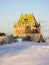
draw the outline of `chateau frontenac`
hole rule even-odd
[[[17,23],[14,23],[14,36],[16,36],[23,35],[27,33],[28,34],[37,33],[41,33],[41,27],[39,22],[37,22],[37,21],[33,14],[22,14],[19,19]]]

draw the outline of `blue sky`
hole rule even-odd
[[[38,21],[40,22],[43,30],[44,31],[46,32],[46,30],[48,30],[49,27],[49,0],[0,0],[0,32],[5,32],[5,33],[13,33],[13,24],[14,24],[14,21],[17,22],[18,19],[18,20],[21,14],[21,12],[23,14],[25,13],[26,14],[26,13],[31,13],[31,14],[33,13],[37,20]],[[49,32],[49,31],[48,31]]]

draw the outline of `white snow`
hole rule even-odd
[[[47,43],[39,43],[27,41],[23,41],[25,42],[18,42],[11,44],[1,45],[0,48],[0,65],[49,65],[49,44]]]

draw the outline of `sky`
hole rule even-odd
[[[39,23],[40,21],[42,28],[42,33],[46,34],[46,32],[48,35],[49,32],[49,0],[0,0],[0,32],[4,32],[10,34],[8,33],[13,33],[13,30],[14,22],[17,22],[22,12],[22,14],[25,14],[27,13],[32,14],[32,12]],[[47,33],[47,32],[48,32],[48,33]]]

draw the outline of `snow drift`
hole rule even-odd
[[[31,41],[27,42],[29,41],[26,41],[22,42],[18,42],[11,44],[1,45],[0,48],[0,65],[49,65],[49,44],[47,43],[43,43],[29,42]]]

